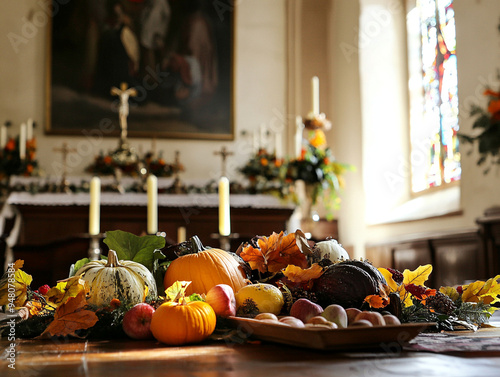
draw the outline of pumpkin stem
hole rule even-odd
[[[191,254],[195,254],[202,251],[207,249],[202,243],[199,238],[195,235],[188,240],[172,246],[174,254],[178,257],[185,255]]]
[[[117,255],[115,251],[110,249],[108,254],[108,258],[107,263],[105,267],[118,267],[123,266],[119,263]]]

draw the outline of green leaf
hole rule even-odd
[[[91,260],[88,258],[82,258],[75,263],[71,265],[70,270],[69,277],[73,277],[78,270],[86,264],[90,262]]]
[[[107,231],[104,243],[111,249],[116,251],[119,260],[131,260],[142,264],[147,267],[150,271],[153,271],[154,260],[165,256],[162,254],[155,254],[155,250],[165,247],[165,238],[160,236],[153,235],[137,236],[131,233],[119,230]]]

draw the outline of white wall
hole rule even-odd
[[[164,151],[164,158],[173,162],[175,149],[181,150],[181,161],[186,169],[181,178],[187,179],[196,178],[207,179],[217,177],[220,170],[220,159],[212,154],[223,145],[236,154],[229,159],[228,169],[232,178],[242,178],[233,172],[249,158],[252,146],[251,138],[243,138],[240,133],[245,130],[251,132],[262,124],[277,128],[283,126],[286,100],[285,0],[253,0],[237,2],[235,21],[235,101],[235,142],[161,139],[157,141],[157,148]],[[19,124],[31,117],[40,125],[44,123],[45,96],[46,29],[43,25],[43,14],[40,0],[1,0],[0,5],[0,80],[0,123],[8,119],[13,122],[12,135],[18,134]],[[116,148],[117,142],[116,138],[91,139],[76,137],[45,135],[41,126],[34,131],[38,141],[38,161],[47,174],[55,174],[52,163],[61,160],[60,154],[54,154],[53,149],[66,141],[74,148],[92,146],[92,152],[73,155],[68,163],[72,164],[70,174],[82,174],[85,168],[100,150],[106,151]],[[151,149],[151,140],[132,138],[129,142],[139,150],[146,151]],[[14,48],[7,37],[10,33],[25,39]],[[32,31],[27,27],[33,23],[41,25]]]
[[[369,190],[372,182],[362,181],[360,176],[348,176],[348,187],[344,195],[342,208],[340,214],[340,238],[344,244],[357,245],[356,250],[360,250],[362,245],[383,242],[405,235],[449,230],[466,229],[475,227],[475,219],[481,216],[485,209],[495,205],[500,205],[499,170],[493,170],[488,176],[482,175],[482,170],[476,166],[477,154],[467,156],[468,146],[462,146],[462,165],[463,169],[459,207],[460,214],[421,220],[369,225],[362,218],[367,210],[363,199],[370,197],[370,193],[361,189]],[[490,84],[495,91],[500,89],[496,73],[500,66],[500,36],[498,30],[500,19],[500,2],[495,0],[455,0],[459,81],[460,123],[462,132],[471,132],[472,119],[467,115],[471,102],[486,105],[486,100],[482,95],[484,84]],[[359,115],[359,94],[355,91],[360,82],[359,73],[356,77],[356,67],[359,49],[350,54],[351,64],[346,63],[346,56],[345,43],[356,46],[353,30],[359,30],[354,12],[359,12],[359,3],[340,0],[333,0],[335,5],[333,11],[334,21],[329,34],[332,39],[332,67],[336,76],[331,88],[334,99],[330,110],[334,115],[338,141],[334,140],[337,158],[342,161],[348,161],[364,169],[367,165],[361,165],[361,161],[372,161],[372,165],[382,160],[376,151],[363,151],[363,159],[360,155],[359,147],[365,134],[368,123],[375,123],[381,119],[372,120],[367,114],[363,114],[363,131],[361,131]],[[384,3],[397,8],[398,0],[361,0],[362,4]],[[392,105],[397,111],[402,104],[395,100],[385,105],[388,110]],[[382,171],[390,166],[380,162]],[[366,104],[371,105],[370,98],[364,98]],[[344,43],[344,50],[339,49],[340,43]],[[384,32],[375,37],[384,37]],[[391,149],[388,144],[382,148]],[[376,196],[369,201],[377,200]]]

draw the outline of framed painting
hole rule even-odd
[[[119,88],[124,84],[135,89],[137,95],[129,99],[128,132],[129,137],[151,137],[232,140],[234,136],[232,103],[234,8],[221,12],[213,0],[74,0],[55,7],[48,39],[46,130],[48,134],[79,135],[86,134],[100,128],[108,135],[119,135],[118,111],[120,99],[110,93],[113,87]]]

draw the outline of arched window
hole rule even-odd
[[[441,187],[459,180],[461,176],[460,156],[457,133],[459,129],[458,118],[458,86],[455,23],[453,0],[407,0],[407,20],[410,109],[411,178],[411,191],[416,194],[435,187]]]

